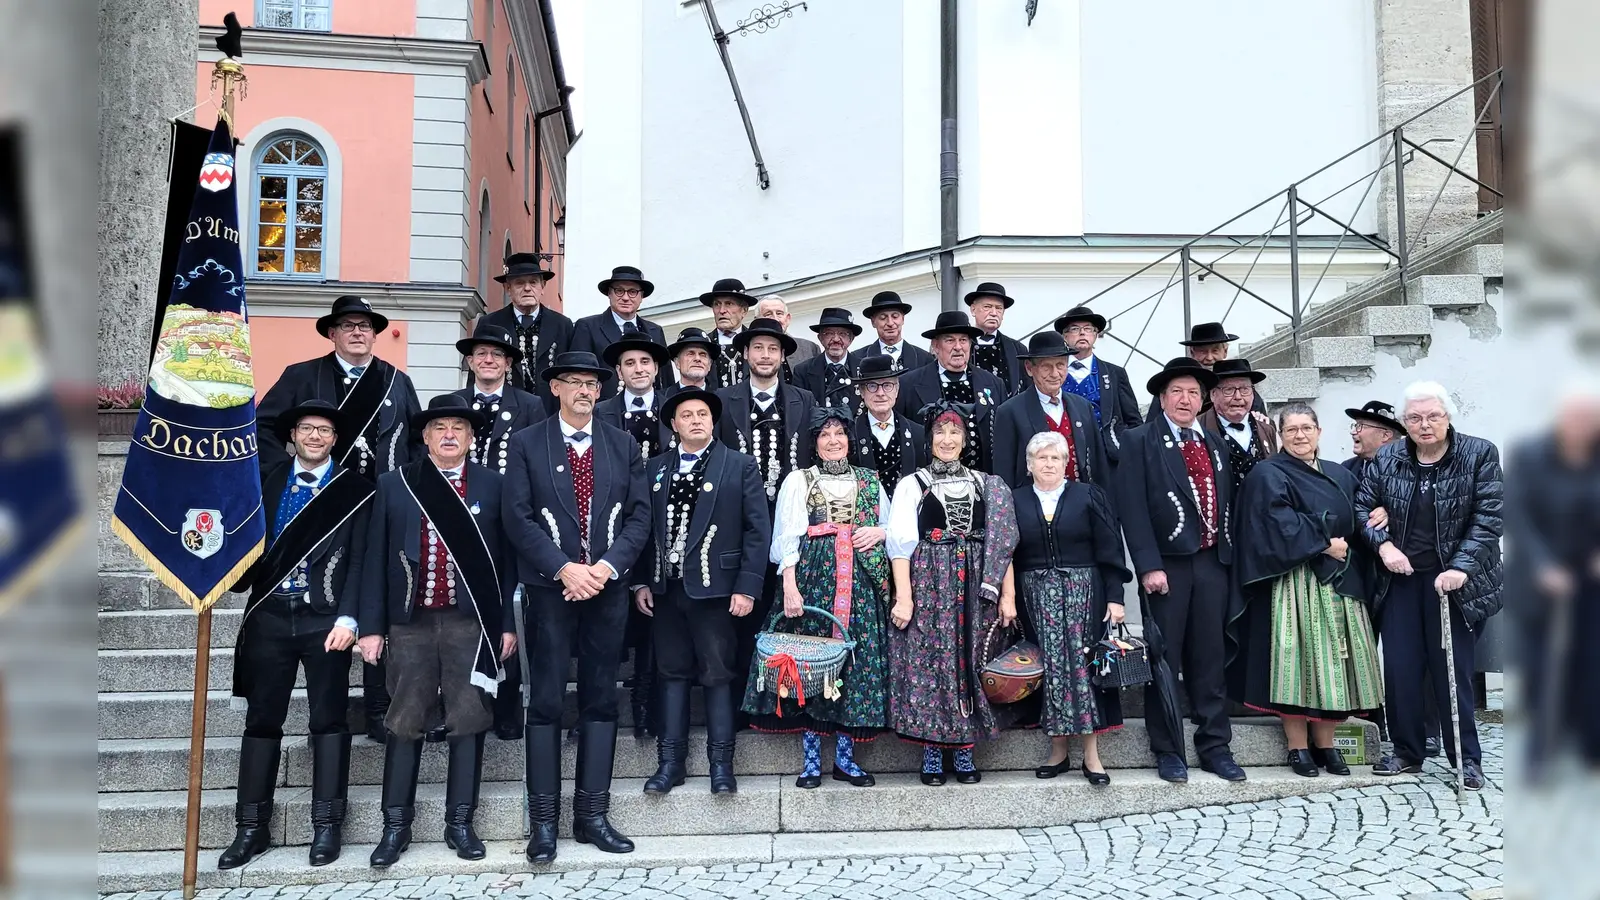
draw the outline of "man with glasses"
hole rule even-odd
[[[339,408],[348,427],[340,430],[331,455],[335,464],[375,482],[381,474],[398,469],[423,456],[421,437],[409,424],[422,409],[412,382],[406,373],[374,355],[377,336],[388,328],[389,321],[361,297],[345,295],[334,299],[330,313],[316,320],[316,331],[333,342],[333,351],[324,356],[289,365],[260,401],[257,410],[258,433],[275,434],[277,417],[310,400],[323,400]],[[364,666],[363,693],[368,738],[381,743],[386,738],[382,723],[389,703],[382,664]],[[285,445],[269,439],[258,445],[262,472],[286,464],[291,456]]]
[[[1114,465],[1123,432],[1142,423],[1138,402],[1127,373],[1123,367],[1097,357],[1095,349],[1099,336],[1107,330],[1108,320],[1085,306],[1076,306],[1054,322],[1055,330],[1062,335],[1072,352],[1063,389],[1089,401],[1094,408],[1096,422],[1106,436],[1107,454]]]
[[[779,295],[771,294],[761,297],[754,310],[754,318],[768,318],[777,321],[786,334],[790,332],[792,318],[785,299]],[[821,349],[817,343],[803,336],[790,334],[796,343],[796,350],[785,358],[784,377],[786,382],[792,383],[792,368],[801,364],[820,353]]]
[[[630,266],[614,267],[611,276],[598,282],[598,290],[608,298],[609,308],[603,312],[581,318],[575,322],[570,347],[572,351],[589,353],[598,359],[606,348],[626,335],[642,333],[644,337],[663,345],[667,343],[661,327],[638,314],[642,301],[653,293],[654,284],[645,279],[638,268]],[[608,380],[601,387],[602,394],[596,400],[606,399],[615,394],[618,388]],[[663,375],[656,386],[663,389],[668,385]]]
[[[906,371],[887,355],[876,354],[862,358],[854,371],[855,385],[865,409],[855,420],[851,444],[852,464],[871,469],[878,473],[883,489],[892,498],[892,492],[904,476],[929,463],[929,448],[923,427],[918,423],[895,413],[900,378]]]
[[[1452,424],[1457,407],[1447,391],[1435,382],[1416,382],[1405,389],[1401,410],[1406,439],[1383,446],[1364,472],[1356,497],[1357,517],[1365,521],[1364,538],[1381,560],[1374,603],[1383,650],[1388,724],[1395,752],[1374,766],[1375,775],[1419,773],[1426,748],[1422,686],[1429,675],[1442,724],[1448,720],[1449,686],[1439,603],[1447,603],[1462,735],[1463,784],[1471,791],[1483,787],[1481,755],[1474,718],[1474,642],[1481,625],[1503,606],[1503,578],[1500,541],[1503,531],[1503,478],[1497,448],[1489,441],[1457,432]],[[1453,765],[1458,760],[1455,734],[1444,728],[1445,749]],[[1382,509],[1381,524],[1374,524],[1370,514]]]
[[[528,803],[532,834],[525,853],[532,863],[549,863],[555,859],[561,776],[561,721],[568,669],[576,635],[578,737],[573,826],[574,838],[609,853],[630,853],[635,845],[611,826],[608,817],[618,715],[616,688],[628,610],[627,579],[645,545],[650,529],[650,502],[638,443],[624,431],[593,415],[602,386],[615,375],[592,352],[568,351],[542,372],[559,402],[559,413],[514,435],[506,482],[505,522],[528,607],[526,621],[539,623],[525,639],[530,643],[530,694],[525,742]]]
[[[539,254],[523,252],[512,254],[504,259],[504,272],[493,279],[504,286],[507,303],[484,317],[479,322],[494,325],[511,334],[518,358],[511,368],[509,378],[515,388],[539,396],[547,413],[555,410],[554,399],[548,393],[548,386],[536,376],[543,366],[549,365],[556,355],[567,350],[572,338],[573,322],[561,313],[544,306],[543,301],[555,274],[544,267]]]
[[[360,593],[350,576],[362,554],[374,484],[350,470],[336,466],[330,456],[345,419],[334,404],[312,399],[276,416],[276,438],[295,447],[294,459],[264,472],[263,511],[268,527],[268,547],[236,587],[250,592],[234,651],[233,695],[246,703],[245,730],[240,744],[235,839],[218,860],[218,869],[236,869],[267,850],[283,733],[298,668],[305,667],[312,760],[312,840],[308,858],[312,866],[328,865],[340,856],[347,792],[351,739],[348,727],[348,681],[352,645],[357,637]]]
[[[1227,332],[1225,327],[1220,321],[1192,325],[1188,339],[1180,342],[1189,358],[1209,369],[1228,357],[1231,343],[1238,341],[1238,336]],[[1258,394],[1253,401],[1252,411],[1264,421],[1267,417],[1267,409],[1264,401]],[[1152,421],[1160,414],[1156,404],[1152,404],[1144,421]]]
[[[1359,482],[1370,462],[1375,458],[1382,447],[1404,434],[1404,427],[1395,416],[1393,405],[1373,399],[1359,408],[1350,408],[1345,410],[1346,415],[1353,421],[1349,431],[1352,437],[1354,455],[1342,464],[1353,473]]]
[[[1225,440],[1219,441],[1225,448],[1235,494],[1255,464],[1278,451],[1278,436],[1275,426],[1271,422],[1251,415],[1256,398],[1255,386],[1265,379],[1265,374],[1252,369],[1249,359],[1222,359],[1211,367],[1218,383],[1209,392],[1210,407],[1198,417],[1202,428]]]

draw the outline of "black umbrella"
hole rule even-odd
[[[1148,600],[1141,604],[1144,637],[1151,657],[1152,680],[1159,699],[1159,710],[1145,710],[1146,718],[1155,713],[1161,715],[1168,729],[1168,733],[1176,736],[1181,744],[1183,732],[1177,681],[1165,657],[1165,640],[1149,607]]]

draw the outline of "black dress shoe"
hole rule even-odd
[[[820,787],[821,783],[821,778],[820,774],[811,775],[803,774],[798,776],[795,783],[797,788],[806,789],[815,789]]]
[[[1081,766],[1081,771],[1085,779],[1093,786],[1105,786],[1110,784],[1110,778],[1108,772],[1095,772],[1088,769],[1086,763]]]
[[[1313,758],[1312,751],[1307,749],[1290,749],[1287,753],[1287,760],[1289,765],[1296,774],[1305,777],[1317,777],[1320,773],[1318,762]]]
[[[442,743],[446,741],[448,736],[448,729],[441,725],[425,732],[424,737],[425,742],[430,743]]]
[[[1237,783],[1247,780],[1247,776],[1245,772],[1237,763],[1230,752],[1220,751],[1202,759],[1201,766],[1203,770],[1217,775],[1224,780]]]
[[[1418,761],[1407,760],[1401,757],[1390,755],[1381,758],[1379,762],[1373,765],[1372,771],[1374,775],[1383,776],[1389,776],[1407,774],[1420,774],[1422,770],[1422,763]]]
[[[1484,777],[1480,763],[1475,760],[1467,760],[1464,767],[1463,776],[1463,785],[1466,790],[1473,791],[1481,790],[1484,785]]]
[[[934,772],[936,773],[923,772],[920,776],[922,784],[928,786],[942,786],[946,784],[946,776],[944,772]]]
[[[1351,772],[1340,751],[1335,748],[1323,748],[1311,747],[1312,759],[1330,774],[1341,776],[1349,776]]]
[[[1036,778],[1043,779],[1053,778],[1072,769],[1070,754],[1057,763],[1047,763],[1036,767],[1035,772]]]
[[[1183,784],[1188,781],[1188,768],[1184,759],[1176,753],[1160,753],[1157,757],[1158,774],[1161,779],[1170,783]]]
[[[832,770],[832,780],[846,782],[855,787],[870,787],[875,785],[875,779],[873,775],[864,771],[857,775],[850,775],[835,766]]]

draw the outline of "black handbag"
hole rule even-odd
[[[1112,626],[1108,624],[1103,638],[1089,649],[1092,683],[1100,689],[1112,690],[1142,686],[1151,682],[1153,678],[1148,646],[1143,639],[1128,636],[1125,625],[1115,625],[1115,634]]]

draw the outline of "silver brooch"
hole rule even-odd
[[[481,513],[481,507],[479,502],[475,502],[471,505],[470,510],[473,515],[477,515]]]

